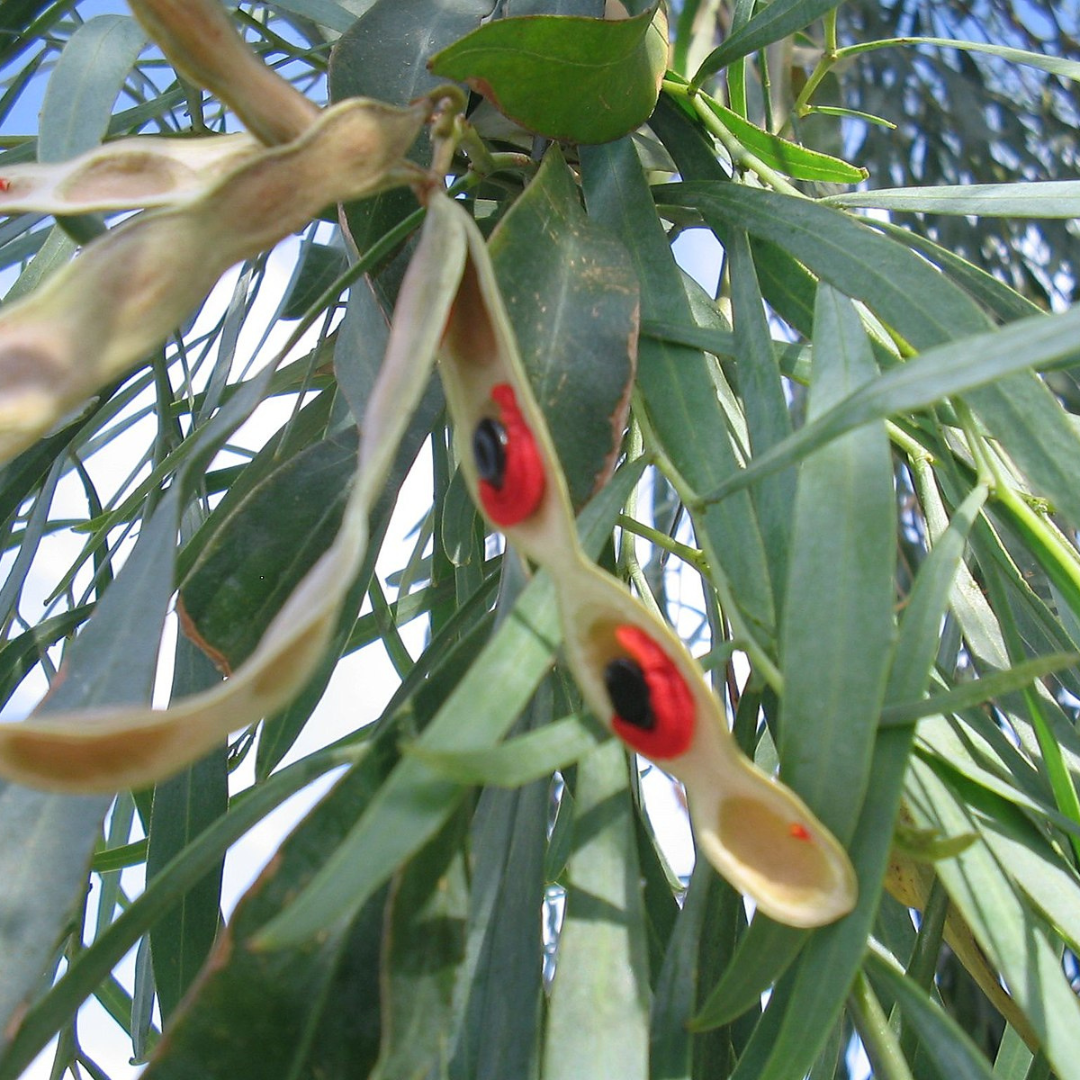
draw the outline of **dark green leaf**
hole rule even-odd
[[[590,144],[609,142],[634,130],[648,119],[655,105],[666,64],[667,48],[667,21],[661,9],[652,9],[630,19],[614,21],[555,15],[500,19],[487,23],[431,58],[429,65],[434,74],[461,81],[489,99],[504,114],[531,131],[553,139]]]
[[[637,351],[638,286],[628,254],[620,242],[585,216],[573,178],[557,146],[550,148],[539,171],[491,237],[490,251],[504,300],[535,395],[543,411],[568,482],[573,505],[580,508],[609,477],[622,442]]]

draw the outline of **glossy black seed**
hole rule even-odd
[[[652,730],[656,722],[652,709],[648,685],[638,664],[629,658],[615,658],[607,664],[604,670],[604,684],[616,713],[626,723],[644,730]]]
[[[473,436],[472,445],[475,463],[480,478],[497,488],[501,488],[505,476],[507,435],[504,426],[496,420],[485,418],[478,425]]]

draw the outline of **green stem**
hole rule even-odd
[[[857,975],[848,1000],[849,1008],[857,1031],[862,1041],[873,1070],[875,1080],[913,1080],[912,1073],[888,1020],[864,972],[860,971]]]
[[[676,556],[693,567],[702,575],[708,575],[709,566],[702,551],[680,543],[667,534],[624,514],[619,517],[617,524],[624,530],[642,538]]]
[[[707,101],[708,95],[675,81],[665,79],[661,87],[672,96],[679,97],[692,105],[704,127],[719,141],[737,167],[752,172],[775,190],[801,198],[805,196],[785,178],[762,161],[745,147],[722,122],[709,106]]]

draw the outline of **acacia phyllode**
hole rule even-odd
[[[492,388],[491,399],[499,408],[499,419],[482,419],[474,431],[472,443],[473,455],[479,477],[479,497],[485,511],[495,524],[504,527],[517,525],[536,511],[543,497],[545,488],[545,472],[544,463],[533,436],[519,409],[513,389],[509,384],[501,383]]]
[[[633,625],[621,625],[615,629],[616,640],[628,655],[611,660],[605,667],[604,682],[615,711],[612,721],[613,730],[634,750],[652,759],[668,759],[680,756],[688,750],[693,739],[695,718],[695,705],[692,692],[679,669],[662,648],[644,631]]]

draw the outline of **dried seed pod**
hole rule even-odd
[[[174,66],[199,86],[205,87],[232,107],[248,129],[266,145],[278,145],[295,139],[318,119],[319,108],[262,61],[241,37],[218,0],[131,0],[132,11]]]

